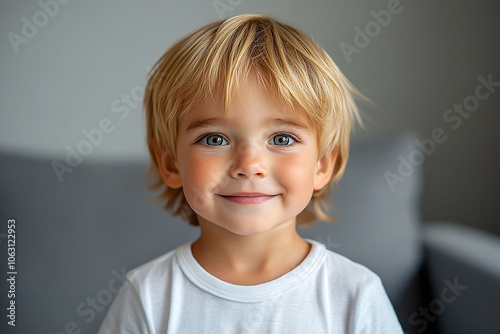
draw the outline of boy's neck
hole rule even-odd
[[[228,283],[240,285],[255,285],[270,281],[279,277],[290,271],[302,262],[307,256],[312,246],[298,235],[296,230],[295,219],[291,221],[284,223],[276,229],[265,234],[246,236],[237,235],[212,223],[200,221],[201,235],[192,245],[192,253],[197,262],[210,274]]]

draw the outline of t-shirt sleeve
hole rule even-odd
[[[148,323],[144,308],[134,285],[127,279],[116,296],[99,330],[98,334],[122,334],[153,333]]]
[[[404,333],[391,303],[379,277],[376,277],[360,292],[359,301],[353,311],[353,317],[351,317],[352,322],[350,328],[355,329],[349,332],[360,334],[400,334]]]

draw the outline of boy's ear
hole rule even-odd
[[[338,154],[338,149],[334,149],[331,153],[326,154],[317,162],[314,181],[314,190],[320,190],[327,185],[331,178],[334,170],[335,164],[337,160]]]
[[[159,146],[155,140],[153,146],[158,166],[159,171],[163,179],[168,187],[175,189],[182,187],[182,179],[179,171],[179,167],[176,158],[165,150],[162,150]]]

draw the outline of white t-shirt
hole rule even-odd
[[[190,242],[129,272],[126,281],[114,301],[100,329],[99,334],[148,333],[214,333],[218,334],[251,333],[315,333],[343,333],[390,334],[403,332],[379,277],[367,268],[329,250],[317,241],[305,239],[313,245],[308,255],[299,265],[289,272],[271,281],[256,285],[244,286],[227,283],[211,275],[201,267],[192,254]]]

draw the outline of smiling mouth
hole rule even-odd
[[[278,195],[270,195],[258,193],[235,193],[237,194],[225,195],[218,195],[225,199],[234,203],[249,205],[254,204],[259,204],[267,201],[273,198]]]

